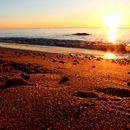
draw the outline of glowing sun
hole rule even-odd
[[[104,20],[105,25],[109,28],[108,39],[109,42],[114,43],[116,41],[117,37],[117,29],[120,25],[122,21],[120,15],[115,13],[111,13],[105,17]]]

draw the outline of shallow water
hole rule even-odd
[[[0,30],[0,37],[19,37],[36,38],[41,38],[58,39],[62,39],[77,40],[94,41],[108,41],[108,29],[104,28],[49,28],[46,28],[42,29],[22,29],[6,30]],[[118,29],[117,32],[117,41],[125,43],[130,43],[130,29]],[[88,33],[93,35],[85,36],[80,36],[70,35],[73,34],[76,33]]]

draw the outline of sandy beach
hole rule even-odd
[[[81,57],[69,55],[57,54],[45,53],[41,52],[27,51],[0,48],[0,129],[14,129],[44,130],[100,130],[113,129],[117,130],[119,129],[126,130],[130,129],[130,60],[112,60],[96,59],[90,56],[85,57]]]

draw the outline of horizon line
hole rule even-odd
[[[8,30],[21,29],[61,29],[74,28],[72,29],[76,28],[74,29],[79,28],[109,28],[107,27],[33,27],[35,28],[31,27],[33,28],[28,27],[22,28],[18,27],[20,28],[0,28],[0,30]],[[118,29],[130,29],[130,27],[118,27]]]

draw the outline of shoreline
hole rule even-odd
[[[38,45],[43,45],[54,46],[63,47],[74,48],[89,49],[103,51],[107,51],[117,53],[130,53],[130,45],[125,43],[126,44],[122,43],[116,43],[114,44],[110,43],[96,42],[85,41],[77,40],[68,40],[52,39],[36,38],[25,38],[21,37],[23,38],[9,37],[11,38],[0,38],[0,42],[11,43],[27,44]]]
[[[85,57],[86,56],[92,56],[96,58],[101,58],[105,59],[105,55],[109,54],[111,52],[107,52],[98,50],[87,49],[81,48],[83,49],[79,48],[63,47],[52,46],[42,45],[43,46],[37,45],[24,44],[8,43],[0,43],[0,47],[5,48],[11,49],[24,50],[32,51],[43,52],[58,54],[70,55],[69,54]],[[128,59],[129,61],[130,57],[129,53],[113,53],[114,55],[115,56],[111,58],[114,59],[126,59],[126,60]]]

